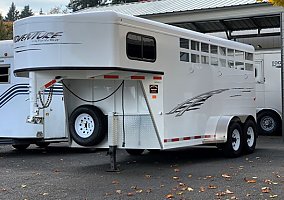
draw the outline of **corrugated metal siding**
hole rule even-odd
[[[94,11],[102,11],[111,10],[125,14],[137,16],[150,15],[155,14],[168,13],[186,11],[200,10],[213,8],[217,8],[237,6],[251,4],[255,4],[257,0],[213,0],[215,1],[209,0],[200,0],[196,1],[184,0],[154,0],[156,1],[151,1],[132,3],[127,4],[113,5],[97,7],[90,8],[83,10],[83,12]]]

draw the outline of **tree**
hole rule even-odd
[[[24,6],[24,9],[22,10],[20,15],[19,18],[23,18],[27,17],[35,15],[34,14],[30,8],[29,5]]]
[[[113,0],[112,3],[113,4],[127,3],[136,2],[140,1],[138,0]]]
[[[267,2],[271,4],[276,6],[280,6],[284,7],[284,1],[282,0],[256,0],[256,2],[262,3],[263,2]]]
[[[40,15],[44,15],[42,8],[41,7],[39,14]]]
[[[49,11],[48,15],[49,14],[64,14],[68,13],[68,9],[66,8],[67,9],[62,9],[62,7],[61,6],[57,6],[53,8]]]
[[[70,0],[70,2],[67,6],[67,8],[71,9],[74,12],[85,8],[98,6],[99,5],[102,3],[102,0]]]
[[[14,2],[12,2],[11,7],[10,7],[6,17],[5,16],[5,21],[14,21],[18,19],[19,17],[19,12],[20,11],[16,10],[16,6],[15,6]]]
[[[7,22],[3,21],[3,18],[1,14],[0,15],[0,40],[3,40],[12,39],[13,31],[12,33],[13,29],[13,23],[10,21]]]
[[[282,0],[269,0],[267,1],[274,5],[279,6],[284,6],[284,1]]]

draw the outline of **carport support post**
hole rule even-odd
[[[109,168],[108,172],[115,172],[119,171],[118,167],[117,166],[116,157],[116,153],[118,142],[117,119],[117,117],[114,112],[110,112],[112,113],[108,113],[108,139],[109,147],[110,165],[110,170]]]
[[[280,20],[281,36],[281,88],[282,104],[282,137],[284,143],[284,71],[283,67],[284,57],[284,11],[282,11],[280,15],[281,15]]]

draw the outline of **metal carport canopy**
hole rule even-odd
[[[111,10],[122,13],[141,17],[193,30],[205,33],[222,32],[226,32],[228,39],[231,39],[239,37],[252,37],[280,35],[280,32],[276,33],[274,32],[262,34],[260,30],[271,28],[280,28],[280,14],[282,11],[282,7],[273,6],[268,3],[258,3],[254,0],[228,0],[230,1],[219,0],[211,1],[207,0],[191,1],[185,0],[158,0],[154,1],[145,1],[133,3],[113,5],[90,8],[83,10],[83,12],[94,10],[99,11]],[[258,30],[257,34],[251,35],[241,35],[233,36],[231,32],[242,30]]]

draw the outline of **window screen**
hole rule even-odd
[[[0,67],[0,83],[9,83],[9,66],[5,67],[7,66],[3,67]]]
[[[155,62],[156,58],[156,42],[154,38],[150,36],[143,35],[135,33],[128,33],[126,39],[126,49],[128,58],[133,60],[137,60],[151,62]]]
[[[188,39],[180,38],[180,48],[190,49],[189,48],[189,40]]]

